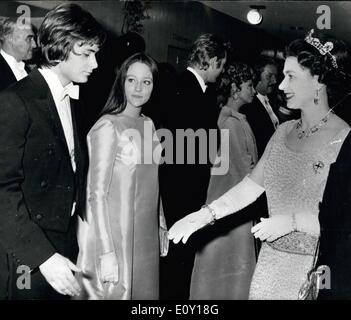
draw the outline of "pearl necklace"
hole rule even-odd
[[[305,130],[299,130],[302,126],[302,119],[300,119],[297,123],[295,128],[297,132],[298,139],[308,138],[309,137],[316,132],[323,126],[328,122],[330,115],[333,113],[331,108],[326,115],[321,119],[319,123]]]

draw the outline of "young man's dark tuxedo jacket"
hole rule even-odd
[[[320,208],[319,216],[321,232],[319,255],[317,266],[322,265],[327,265],[330,269],[330,279],[331,289],[320,289],[319,299],[351,299],[351,134],[349,134],[345,140],[337,158],[336,162],[331,165],[325,190]]]
[[[6,61],[0,53],[0,91],[4,90],[5,89],[10,85],[16,82],[17,81],[16,78],[7,62]]]
[[[39,71],[35,69],[30,75],[0,93],[0,247],[0,291],[7,287],[8,277],[14,281],[8,271],[20,265],[25,265],[34,270],[56,252],[66,255],[75,262],[77,251],[76,238],[72,236],[69,245],[65,236],[72,223],[71,213],[73,202],[76,201],[76,214],[82,213],[85,200],[85,180],[87,163],[85,141],[85,137],[80,136],[81,121],[79,117],[80,107],[76,101],[71,100],[72,120],[74,128],[75,156],[77,169],[75,174],[73,171],[63,130],[50,89]]]
[[[271,137],[274,133],[275,129],[271,119],[268,113],[263,105],[259,99],[255,96],[251,104],[244,105],[241,110],[242,113],[246,115],[247,120],[252,130],[255,137],[257,148],[258,153],[258,157],[261,158],[266,146],[268,143]]]

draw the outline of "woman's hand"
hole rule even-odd
[[[174,224],[170,229],[168,233],[168,238],[176,244],[181,240],[185,244],[190,236],[196,231],[207,225],[211,221],[212,217],[208,209],[202,208],[200,210],[190,214],[181,219]]]
[[[100,257],[100,265],[101,279],[104,283],[108,282],[109,283],[117,284],[119,279],[119,268],[117,258],[115,252],[110,252],[106,254],[105,254]]]
[[[261,222],[257,224],[251,228],[251,232],[254,234],[255,238],[259,238],[262,242],[266,240],[270,242],[276,240],[276,239],[285,235],[293,231],[292,216],[290,215],[276,215],[269,218],[260,218]]]

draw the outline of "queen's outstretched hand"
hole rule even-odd
[[[176,244],[181,240],[185,244],[191,235],[198,230],[202,228],[211,222],[212,218],[211,214],[208,209],[203,208],[198,211],[192,213],[177,221],[170,229],[168,233],[168,238]]]

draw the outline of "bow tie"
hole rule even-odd
[[[61,100],[63,100],[67,95],[71,98],[77,100],[79,99],[79,86],[77,85],[73,85],[71,82],[70,84],[66,86],[62,92],[62,96]]]

